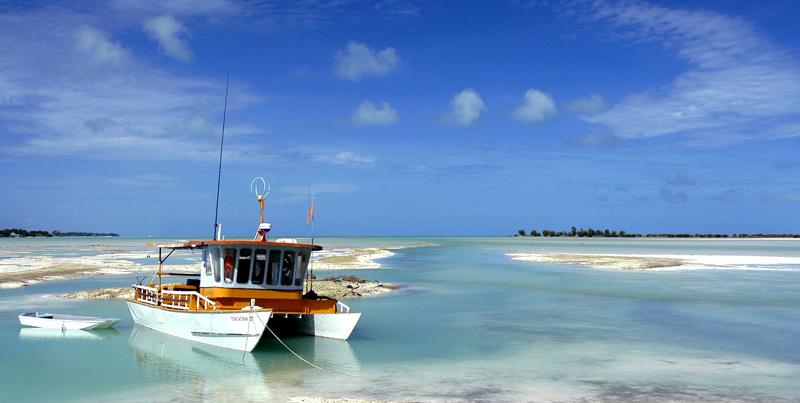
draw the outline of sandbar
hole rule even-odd
[[[600,269],[631,270],[658,270],[662,271],[677,270],[721,269],[736,270],[794,271],[800,270],[800,268],[789,268],[784,265],[800,265],[800,257],[782,256],[709,255],[641,254],[611,254],[557,253],[512,253],[506,255],[515,260],[537,262],[571,264]]]

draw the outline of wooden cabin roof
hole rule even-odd
[[[211,245],[251,246],[252,247],[262,246],[275,247],[293,247],[305,249],[309,249],[313,251],[318,251],[323,249],[322,246],[318,245],[299,243],[265,241],[243,240],[192,240],[190,241],[179,242],[168,244],[157,244],[156,246],[160,248],[175,249],[183,249],[200,248]]]

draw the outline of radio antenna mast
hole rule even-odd
[[[228,70],[227,74],[224,106],[221,138],[219,158],[218,175],[218,179],[216,197],[215,213],[213,235],[212,240],[219,240],[219,230],[218,215],[219,199],[221,179],[221,171],[223,154],[224,136],[226,119],[227,105],[228,94],[229,86],[230,70]]]

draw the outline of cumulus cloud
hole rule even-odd
[[[519,120],[529,122],[540,122],[545,120],[554,115],[557,111],[555,103],[551,96],[535,89],[529,89],[525,92],[523,104],[514,111],[514,117]]]
[[[643,3],[616,3],[596,2],[583,17],[606,24],[617,32],[623,32],[623,39],[631,42],[663,44],[687,64],[688,68],[667,85],[631,94],[605,111],[583,117],[586,121],[606,126],[618,136],[630,139],[672,135],[681,135],[698,145],[727,144],[754,138],[776,138],[800,136],[800,120],[796,100],[800,98],[800,64],[794,54],[779,47],[766,38],[746,20],[715,12],[682,10]]]
[[[188,29],[174,17],[167,15],[147,19],[144,24],[144,30],[153,40],[157,42],[165,54],[178,60],[185,61],[189,61],[193,59],[193,54],[186,40],[189,33]]]
[[[346,48],[337,53],[336,60],[335,70],[338,77],[349,80],[356,81],[368,76],[383,76],[397,69],[400,64],[400,60],[395,49],[390,47],[377,51],[372,50],[365,44],[352,41],[347,44]]]
[[[451,107],[445,119],[451,124],[464,127],[475,125],[481,114],[487,109],[478,92],[470,88],[462,91],[455,95],[451,101]]]
[[[95,28],[85,25],[81,25],[75,30],[74,39],[75,48],[82,52],[95,62],[116,65],[122,64],[129,56],[127,51],[117,42],[113,42],[107,34]]]
[[[602,96],[595,93],[593,93],[587,96],[575,99],[567,103],[567,109],[576,114],[589,114],[598,112],[606,108],[606,103]]]
[[[375,126],[390,125],[398,121],[398,115],[388,102],[383,102],[379,109],[376,105],[369,101],[363,101],[354,112],[351,118],[351,122],[357,126]]]

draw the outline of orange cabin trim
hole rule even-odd
[[[251,290],[214,288],[202,288],[200,293],[215,302],[217,305],[207,307],[202,302],[198,303],[197,296],[191,295],[186,297],[167,295],[162,296],[162,301],[166,304],[182,303],[189,309],[185,310],[158,304],[159,309],[178,312],[200,312],[236,310],[241,310],[251,304],[251,299],[255,300],[256,305],[264,309],[270,309],[276,314],[313,314],[336,313],[337,299],[303,300],[300,291]],[[182,290],[185,286],[177,284],[171,284],[161,288],[165,290]],[[137,299],[141,296],[137,290],[133,298],[127,300],[144,305],[153,306]]]
[[[260,290],[212,287],[204,287],[198,292],[219,304],[216,309],[241,309],[250,305],[251,299],[255,299],[256,305],[265,308],[272,309],[274,313],[304,314],[319,313],[336,313],[336,299],[313,300],[303,299],[301,290]]]
[[[263,299],[302,299],[302,290],[278,290],[256,289],[233,288],[211,287],[202,287],[199,291],[201,294],[211,299],[229,298],[230,299],[241,299],[249,301],[250,298]]]

